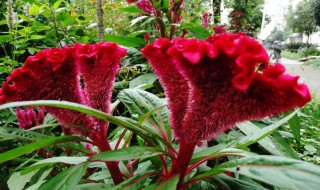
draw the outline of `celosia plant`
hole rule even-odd
[[[223,34],[211,35],[205,41],[193,39],[175,39],[171,41],[167,39],[159,39],[147,46],[142,51],[144,56],[149,60],[165,90],[169,105],[171,123],[176,139],[180,145],[177,161],[172,167],[171,174],[180,173],[180,184],[186,173],[195,146],[218,135],[227,129],[234,127],[236,123],[252,119],[259,119],[268,116],[273,116],[304,105],[312,99],[306,84],[298,84],[298,77],[291,76],[285,73],[285,68],[279,63],[268,65],[269,60],[267,52],[259,43],[243,34]]]
[[[108,113],[110,112],[111,95],[116,74],[119,68],[120,59],[125,56],[126,50],[113,43],[105,43],[94,45],[86,45],[76,44],[70,47],[47,49],[41,51],[34,56],[28,57],[23,66],[13,71],[0,91],[0,105],[6,102],[35,100],[63,100],[88,105],[92,107]],[[61,123],[64,134],[75,134],[88,136],[101,151],[111,150],[107,137],[108,124],[105,122],[75,111],[50,107],[44,107],[43,109],[52,115]],[[119,169],[116,163],[110,162],[106,162],[114,179],[116,184],[123,180],[122,179]],[[18,118],[20,112],[18,108]],[[84,84],[81,84],[81,78]]]

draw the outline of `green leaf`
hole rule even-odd
[[[54,177],[40,186],[39,190],[49,190],[47,189],[54,190],[74,190],[81,178],[85,173],[86,169],[89,164],[90,163],[82,163],[84,164],[80,164],[70,167],[69,169],[65,170]]]
[[[140,16],[136,18],[131,21],[131,23],[130,27],[134,25],[143,20],[145,20],[151,16]]]
[[[35,15],[40,14],[43,9],[43,5],[42,7],[40,7],[37,5],[33,3],[30,7],[29,12],[30,15]]]
[[[36,171],[34,171],[25,175],[21,175],[20,172],[16,172],[11,175],[7,182],[8,186],[10,190],[22,190],[31,179],[38,171],[37,169]]]
[[[191,35],[196,38],[199,39],[204,39],[208,37],[209,35],[210,37],[210,33],[204,28],[200,26],[189,26],[185,27],[185,28],[190,34]]]
[[[278,156],[284,156],[288,157],[295,158],[297,159],[298,157],[292,149],[283,142],[281,143],[276,141],[274,138],[270,137],[266,137],[259,141],[258,142],[261,146],[272,154]],[[241,131],[247,135],[250,135],[259,133],[262,129],[261,129],[252,123],[250,122],[246,122],[244,123],[238,124],[237,126]]]
[[[134,5],[126,7],[122,8],[120,8],[118,9],[124,12],[132,13],[141,14],[145,14],[146,12],[142,10],[137,7],[135,6],[137,5]]]
[[[53,6],[54,10],[58,9],[60,5],[63,1],[64,0],[57,0],[54,4]]]
[[[30,38],[32,40],[37,40],[45,38],[45,36],[41,35],[31,35]]]
[[[150,172],[142,174],[135,175],[135,176],[124,181],[113,188],[113,190],[123,190],[121,189],[130,190],[136,190],[141,188],[142,187],[149,176],[154,175],[155,172]]]
[[[140,47],[145,45],[145,41],[143,39],[134,37],[121,36],[107,35],[105,36],[105,40],[111,42],[115,42],[119,44],[120,45],[128,47]]]
[[[256,156],[252,157],[246,157],[235,160],[230,161],[219,166],[217,168],[233,172],[237,174],[244,175],[256,180],[262,181],[271,185],[275,185],[281,188],[296,190],[311,190],[318,189],[320,185],[320,167],[309,163],[298,160],[288,158],[272,156]]]
[[[161,150],[157,149],[159,148],[147,147],[131,146],[131,147],[115,150],[110,151],[102,152],[96,155],[89,159],[89,160],[94,161],[116,161],[129,160],[136,159],[147,158],[155,156],[162,154],[167,154]]]
[[[224,174],[218,174],[218,175],[211,177],[214,179],[212,180],[218,179],[222,181],[226,184],[227,184],[229,189],[244,190],[267,190],[267,189],[257,183],[251,183],[247,181],[240,179],[242,178],[238,179],[233,177],[230,177]]]
[[[294,138],[299,148],[301,146],[301,142],[300,131],[301,127],[298,115],[296,113],[288,122],[289,125],[292,133],[294,136]]]
[[[12,35],[0,35],[0,42],[8,42],[12,40],[12,38],[13,40]]]
[[[112,186],[104,183],[87,183],[89,184],[85,184],[77,185],[74,190],[105,190],[112,189]]]
[[[136,78],[129,82],[129,86],[130,88],[134,88],[141,85],[146,84],[152,84],[157,80],[157,76],[155,74],[151,73],[147,73],[147,74],[142,75]]]
[[[0,155],[0,163],[16,158],[23,155],[34,151],[38,149],[64,142],[73,141],[78,141],[83,140],[82,138],[75,136],[61,136],[59,137],[49,138],[37,141],[38,142],[31,143],[24,146],[20,147],[14,149],[1,154]]]
[[[177,189],[177,185],[179,181],[179,175],[177,175],[172,177],[167,180],[157,183],[151,185],[143,189],[144,190],[175,190]]]
[[[1,20],[0,23],[0,25],[6,25],[7,24],[7,20]]]
[[[37,140],[50,138],[50,136],[40,134],[32,131],[28,131],[18,128],[0,127],[0,134],[1,138],[16,139],[20,139],[33,141]]]
[[[169,121],[169,112],[167,107],[164,107],[155,112],[153,111],[167,104],[163,100],[151,93],[142,90],[134,89],[126,89],[122,91],[118,94],[119,100],[127,107],[131,115],[137,115],[138,118],[144,117],[147,113],[154,112],[149,117],[145,119],[144,125],[150,129],[156,132],[162,131],[162,133],[167,135],[171,142],[172,138],[171,132],[172,133]]]
[[[88,159],[88,157],[65,157],[61,156],[63,157],[55,157],[42,160],[35,163],[25,169],[21,172],[22,175],[26,174],[36,169],[39,169],[47,166],[50,165],[57,163],[74,164],[78,164],[86,162]]]
[[[71,17],[67,18],[67,19],[63,21],[63,26],[66,27],[67,27],[73,24],[77,19],[77,17]]]
[[[265,127],[257,132],[253,133],[242,138],[235,142],[233,146],[239,148],[247,147],[248,146],[261,140],[266,137],[272,133],[279,127],[285,123],[297,113],[297,111],[294,111],[294,112],[290,114],[284,118],[269,126]]]

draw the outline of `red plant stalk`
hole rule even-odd
[[[178,155],[176,161],[172,167],[169,178],[174,176],[175,175],[179,174],[179,181],[177,187],[178,190],[183,188],[181,188],[184,179],[187,173],[186,172],[188,168],[190,162],[196,145],[196,143],[188,142],[182,140],[180,141],[179,142],[179,150]]]

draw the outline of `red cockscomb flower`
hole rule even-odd
[[[19,123],[19,127],[23,129],[29,129],[35,126],[43,124],[44,120],[44,113],[42,109],[40,107],[37,112],[31,108],[27,108],[23,111],[18,107],[16,110],[16,115]]]
[[[68,47],[42,50],[34,56],[28,57],[23,66],[13,71],[0,91],[0,104],[7,102],[17,101],[40,100],[61,100],[73,102],[91,106],[102,111],[109,112],[111,93],[116,74],[119,67],[120,60],[125,54],[125,50],[114,43],[101,43],[96,45],[83,45],[77,44],[71,47]],[[53,115],[61,124],[66,133],[74,133],[82,135],[87,135],[89,131],[105,131],[104,128],[96,129],[97,122],[93,118],[79,112],[51,107],[44,107],[45,111]],[[84,89],[80,83],[80,75],[84,81]]]
[[[279,63],[268,66],[268,55],[262,46],[254,40],[242,34],[220,34],[208,38],[206,42],[194,39],[176,39],[171,42],[164,39],[159,39],[152,44],[147,46],[143,50],[143,54],[150,62],[163,85],[167,96],[169,100],[169,108],[173,113],[173,110],[186,110],[176,114],[171,114],[171,121],[175,134],[176,139],[186,142],[200,144],[202,140],[208,140],[218,135],[223,131],[234,126],[238,122],[253,119],[259,119],[266,116],[270,116],[302,106],[312,99],[306,85],[297,83],[298,77],[294,77],[284,73],[285,71],[284,67]],[[180,89],[174,80],[169,79],[174,76],[187,83]],[[187,95],[181,96],[180,92],[188,92]],[[173,97],[178,96],[176,101]],[[165,71],[170,68],[170,72]]]
[[[204,13],[202,17],[202,27],[206,29],[208,29],[209,25],[209,13]]]
[[[138,0],[136,4],[138,8],[150,14],[154,13],[155,9],[156,10],[151,1],[147,0]]]

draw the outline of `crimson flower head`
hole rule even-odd
[[[155,8],[152,3],[151,1],[147,0],[138,0],[136,4],[138,8],[150,14],[154,13],[155,9]]]
[[[300,84],[297,82],[299,77],[289,75],[285,73],[285,68],[279,63],[272,65],[268,65],[269,61],[267,53],[263,47],[253,39],[243,34],[229,34],[223,33],[218,35],[214,35],[210,37],[205,41],[193,39],[185,39],[181,38],[170,41],[167,39],[159,39],[148,45],[142,51],[143,55],[148,59],[164,88],[168,101],[170,113],[170,121],[175,134],[176,140],[192,143],[201,144],[202,141],[209,140],[239,122],[271,116],[305,105],[311,98],[308,88],[305,84]]]
[[[203,28],[208,29],[209,25],[209,13],[204,13],[202,17],[202,24]]]
[[[110,101],[114,80],[119,67],[120,59],[125,56],[126,50],[113,43],[104,42],[96,45],[88,45],[76,44],[70,47],[47,49],[40,51],[34,56],[28,57],[22,67],[13,71],[0,90],[0,104],[7,102],[37,100],[63,100],[87,105],[108,113],[110,112]],[[43,107],[44,111],[54,116],[61,124],[65,133],[74,133],[82,135],[91,135],[90,131],[102,133],[106,133],[107,124],[102,121],[98,121],[93,118],[79,112],[51,107]],[[19,115],[20,109],[17,113],[19,119]],[[82,80],[83,84],[81,84],[80,79]]]
[[[16,115],[19,123],[19,127],[25,129],[29,129],[35,126],[43,124],[44,120],[44,113],[42,109],[40,107],[37,112],[31,108],[27,108],[23,111],[18,107],[16,110]]]
[[[226,29],[222,26],[218,25],[219,26],[215,26],[214,25],[213,30],[215,34],[220,34],[227,33]]]

